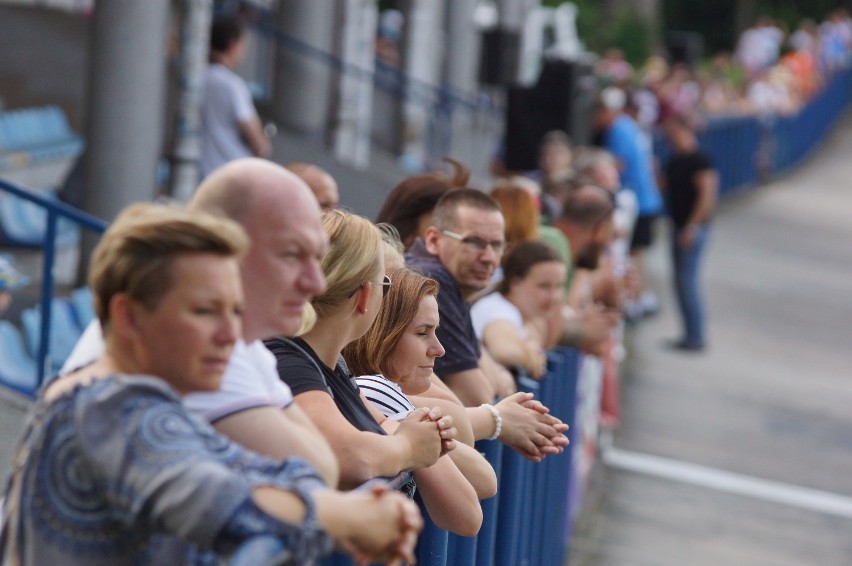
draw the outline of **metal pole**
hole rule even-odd
[[[332,70],[327,62],[315,59],[291,45],[281,44],[277,47],[272,109],[276,121],[319,140],[325,139],[331,96]],[[310,2],[280,1],[277,26],[280,32],[324,53],[331,53],[335,19],[335,4],[333,0],[311,0]]]
[[[437,131],[435,122],[436,116],[432,109],[434,89],[440,82],[440,72],[439,68],[443,58],[445,39],[443,35],[443,25],[444,3],[431,0],[405,0],[399,4],[405,16],[403,64],[405,73],[417,83],[408,82],[402,107],[403,135],[400,162],[403,168],[415,173],[429,166],[429,157],[442,157],[429,155],[429,137]]]
[[[134,202],[151,200],[155,193],[157,165],[163,134],[167,46],[169,26],[169,0],[99,0],[94,11],[94,34],[90,55],[91,63],[86,134],[88,149],[84,170],[85,188],[82,208],[98,217],[110,220],[123,208]]]
[[[476,0],[453,0],[447,3],[446,29],[447,33],[447,45],[452,46],[445,55],[445,84],[458,91],[465,93],[474,93],[476,85],[476,74],[479,46],[479,35],[473,20],[473,16],[476,5]]]
[[[375,63],[375,38],[378,12],[376,3],[372,0],[347,0],[340,5],[343,9],[341,30],[338,34],[340,41],[337,54],[345,65],[338,82],[339,95],[337,101],[335,130],[333,134],[334,155],[341,161],[363,169],[369,165],[373,99],[373,74]]]
[[[182,0],[182,19],[180,37],[180,70],[178,102],[174,122],[174,143],[170,158],[169,193],[180,202],[187,202],[197,186],[199,179],[198,161],[200,157],[200,143],[199,134],[204,75],[208,60],[210,28],[213,8],[212,0]]]

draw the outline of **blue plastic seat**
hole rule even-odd
[[[0,170],[21,167],[27,167],[39,162],[75,158],[82,154],[85,145],[82,137],[71,129],[63,110],[57,106],[46,106],[13,110],[0,113],[0,154],[7,154],[0,157]]]
[[[91,290],[88,286],[84,286],[72,290],[70,294],[70,301],[73,308],[75,318],[78,325],[81,330],[85,329],[89,322],[94,319],[94,315],[93,296]]]
[[[36,363],[26,350],[23,339],[19,331],[10,321],[0,320],[0,362],[0,380],[17,389],[30,392],[34,392],[36,388]]]
[[[0,226],[2,230],[4,242],[11,245],[29,247],[40,247],[44,245],[47,228],[47,211],[36,204],[8,194],[0,195]],[[57,224],[57,234],[56,245],[62,247],[76,245],[79,240],[79,228],[73,223],[61,217]]]
[[[59,298],[54,298],[52,302],[51,317],[51,327],[49,333],[49,345],[48,350],[53,371],[58,371],[69,356],[77,342],[82,332],[76,321],[71,303],[67,299]],[[40,304],[22,311],[21,320],[27,339],[30,354],[33,358],[37,358],[41,331],[41,315]]]

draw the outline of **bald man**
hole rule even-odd
[[[337,485],[339,471],[337,462],[326,441],[293,401],[291,391],[278,377],[274,356],[263,345],[260,339],[281,335],[294,335],[299,328],[306,303],[325,290],[325,281],[319,263],[327,247],[327,237],[321,222],[321,211],[309,188],[300,178],[277,164],[259,158],[244,158],[227,163],[209,175],[195,193],[188,207],[226,215],[243,226],[251,240],[251,247],[241,262],[241,276],[244,288],[243,339],[237,343],[219,391],[186,395],[184,401],[188,409],[209,421],[220,432],[251,449],[277,459],[300,456],[316,467],[331,486]],[[88,328],[63,368],[63,372],[76,368],[97,357],[104,346],[99,328]]]
[[[322,210],[325,211],[333,209],[337,207],[339,203],[339,198],[338,185],[332,176],[326,171],[318,166],[309,163],[295,162],[284,166],[289,170],[301,178],[313,192]]]

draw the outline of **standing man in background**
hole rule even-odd
[[[682,118],[672,118],[665,123],[665,133],[674,153],[665,166],[664,184],[668,211],[672,221],[672,239],[671,244],[675,289],[683,326],[683,336],[671,344],[674,348],[686,351],[700,351],[705,347],[704,318],[704,307],[699,288],[698,273],[703,252],[709,233],[709,222],[714,211],[718,195],[718,176],[709,158],[699,147],[697,138],[690,124]]]
[[[233,71],[242,61],[244,54],[243,27],[237,18],[223,17],[215,20],[211,26],[209,65],[205,75],[204,93],[201,114],[201,149],[200,166],[201,178],[205,177],[222,164],[239,158],[252,156],[266,158],[271,157],[271,144],[265,133],[260,119],[254,106],[250,91],[245,81]]]

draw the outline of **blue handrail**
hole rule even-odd
[[[787,116],[776,115],[709,118],[705,128],[698,132],[699,144],[711,157],[720,177],[720,193],[722,197],[734,194],[791,169],[809,155],[822,141],[852,100],[852,68],[847,68],[834,75],[824,89],[795,114]],[[655,154],[660,163],[665,163],[671,151],[661,134],[656,132],[654,142]]]
[[[33,203],[45,210],[47,215],[47,226],[43,252],[43,275],[40,295],[41,313],[41,321],[39,345],[36,361],[36,386],[34,391],[29,391],[12,384],[5,385],[29,396],[33,396],[49,370],[47,363],[49,352],[49,335],[54,287],[53,267],[56,255],[56,244],[57,224],[60,218],[65,218],[89,230],[99,233],[104,232],[108,225],[105,221],[81,211],[60,201],[47,198],[32,191],[0,179],[0,190]]]
[[[563,566],[568,548],[567,538],[573,513],[577,510],[571,505],[571,487],[577,472],[570,445],[562,455],[550,456],[540,463],[531,463],[496,441],[480,440],[475,448],[484,455],[497,474],[499,489],[494,497],[482,501],[483,523],[476,537],[463,537],[439,528],[430,519],[421,505],[426,525],[418,541],[417,554],[418,564],[433,566],[486,566],[526,564],[530,566]],[[569,434],[572,443],[583,443],[575,431],[579,430],[577,405],[581,355],[575,349],[559,348],[548,354],[548,373],[532,389],[553,414],[570,425]],[[346,555],[336,553],[322,562],[322,566],[354,566],[354,561]],[[595,399],[587,399],[593,405]]]
[[[412,95],[421,102],[432,104],[438,104],[444,108],[458,106],[474,111],[486,111],[502,114],[503,109],[494,104],[491,99],[444,85],[438,86],[415,78],[400,70],[376,60],[378,71],[373,71],[345,61],[339,57],[282,32],[265,22],[273,17],[272,11],[251,1],[241,0],[239,4],[249,7],[261,16],[260,20],[252,22],[252,26],[261,33],[273,38],[277,44],[312,59],[322,62],[335,70],[351,74],[357,78],[371,81],[379,88],[396,95],[407,93]],[[387,81],[388,74],[393,75],[394,80]]]

